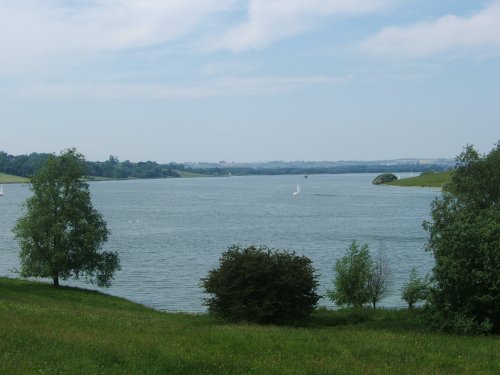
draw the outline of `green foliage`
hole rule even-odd
[[[123,179],[128,178],[148,178],[171,177],[179,177],[179,175],[175,169],[184,169],[183,165],[174,163],[166,164],[159,164],[156,162],[150,161],[134,163],[127,160],[123,162],[119,161],[118,157],[111,155],[107,161],[103,162],[86,162],[88,169],[88,174],[92,176]]]
[[[415,267],[413,267],[409,278],[404,285],[402,289],[402,299],[407,302],[410,309],[413,308],[416,303],[426,300],[429,290],[429,281],[427,277],[423,278],[418,276]]]
[[[120,268],[118,256],[115,252],[100,251],[103,243],[107,240],[109,232],[101,214],[92,207],[88,186],[82,179],[86,171],[84,157],[71,148],[59,156],[51,156],[32,178],[30,188],[34,195],[25,201],[25,214],[17,222],[13,230],[20,244],[21,276],[32,277],[52,278],[54,285],[59,285],[59,279],[84,276],[88,281],[96,283],[100,286],[109,286],[114,272]]]
[[[180,177],[176,170],[183,170],[185,165],[172,163],[166,164],[160,164],[150,161],[134,163],[129,161],[120,162],[116,156],[110,156],[108,160],[104,162],[97,162],[85,161],[87,169],[86,175],[96,177],[119,178],[147,178],[170,177]],[[44,164],[46,160],[54,156],[53,154],[39,153],[33,153],[29,155],[21,155],[15,156],[7,154],[6,152],[0,151],[0,172],[25,177],[30,177],[36,173]]]
[[[361,307],[370,300],[370,292],[367,286],[371,277],[372,264],[372,260],[369,253],[368,245],[359,246],[355,240],[350,245],[345,255],[336,261],[334,268],[335,275],[333,281],[334,289],[327,292],[330,299],[340,306],[348,306]]]
[[[430,315],[435,324],[449,330],[470,333],[476,328],[480,332],[489,327],[492,332],[500,332],[500,158],[500,143],[487,155],[482,158],[472,146],[467,146],[465,150],[458,158],[453,178],[446,188],[442,196],[433,202],[431,214],[432,221],[424,223],[424,227],[430,234],[428,249],[435,256],[435,265],[432,278],[434,283],[430,296]]]
[[[22,155],[16,156],[10,155],[3,151],[0,151],[0,172],[17,176],[26,177],[31,177],[45,162],[51,155],[42,153],[33,153],[29,155]]]
[[[398,179],[397,176],[391,173],[385,173],[380,175],[379,175],[373,179],[372,184],[377,185],[384,184],[392,181],[396,181]]]
[[[267,324],[272,323],[286,323],[303,320],[314,310],[320,297],[315,293],[318,285],[317,276],[310,260],[304,256],[298,256],[292,252],[252,246],[243,249],[236,245],[232,245],[227,251],[222,254],[219,267],[210,271],[207,278],[202,279],[202,285],[207,293],[213,294],[205,303],[211,312],[230,320],[239,321],[250,321]]]
[[[426,311],[425,323],[431,330],[438,331],[449,332],[464,335],[487,335],[492,333],[494,328],[491,322],[488,318],[484,319],[482,322],[478,322],[475,318],[462,312],[452,310],[448,308],[439,310],[434,306],[426,306],[425,313]]]
[[[359,246],[356,241],[352,241],[343,258],[337,260],[334,269],[335,275],[333,281],[334,289],[327,292],[329,298],[339,306],[346,306],[360,307],[369,302],[370,302],[375,310],[378,302],[390,292],[391,282],[391,276],[388,261],[384,253],[380,248],[374,260],[369,252],[368,245]]]

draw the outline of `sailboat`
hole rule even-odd
[[[300,187],[298,183],[298,180],[297,182],[296,191],[294,192],[293,193],[294,196],[300,194]]]
[[[4,194],[3,185],[0,185],[0,196],[4,196]]]

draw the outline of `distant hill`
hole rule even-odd
[[[295,169],[299,170],[316,169],[329,169],[333,168],[342,169],[357,168],[362,167],[370,169],[374,169],[382,167],[399,172],[404,172],[399,169],[408,169],[408,172],[424,170],[430,170],[429,166],[438,166],[441,168],[448,169],[454,167],[455,161],[452,159],[422,159],[411,158],[407,159],[382,160],[370,161],[277,161],[244,163],[221,161],[217,163],[197,162],[199,163],[184,163],[185,167],[191,169],[211,169],[215,168],[232,169],[255,169],[259,170],[264,169],[270,170],[281,169]],[[419,168],[414,170],[410,170],[413,167]]]
[[[200,173],[208,174],[213,176],[226,175],[272,175],[295,174],[331,174],[354,173],[392,173],[415,172],[438,171],[444,171],[448,170],[454,166],[454,161],[446,159],[425,160],[413,159],[399,159],[401,160],[378,161],[348,161],[328,162],[324,161],[318,162],[281,162],[277,161],[261,163],[230,163],[226,162],[212,163],[184,163],[185,170]]]

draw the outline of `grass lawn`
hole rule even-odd
[[[441,172],[423,175],[423,176],[412,177],[394,181],[387,183],[388,185],[410,187],[435,187],[442,188],[446,184],[451,181],[452,175],[453,172],[449,171]]]
[[[92,291],[70,288],[55,288],[47,284],[0,278],[0,373],[11,374],[25,373],[142,374],[349,374],[500,374],[500,337],[464,337],[431,333],[421,330],[418,321],[418,311],[348,310],[334,312],[320,309],[304,327],[285,327],[238,324],[226,324],[209,315],[162,313],[131,302]]]
[[[29,179],[22,177],[11,175],[3,173],[0,172],[0,182],[1,184],[14,183],[25,183],[29,182]]]

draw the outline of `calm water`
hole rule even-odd
[[[405,306],[400,297],[401,286],[408,277],[413,266],[422,274],[430,270],[433,264],[432,257],[424,251],[427,235],[420,224],[429,217],[430,203],[439,193],[438,189],[400,188],[372,185],[373,174],[349,174],[345,175],[312,175],[306,179],[302,176],[253,176],[239,177],[96,182],[90,184],[94,205],[104,216],[112,233],[105,249],[119,251],[123,269],[117,274],[112,287],[105,291],[158,309],[197,312],[206,310],[202,304],[204,295],[199,286],[201,277],[205,277],[210,269],[216,266],[221,252],[234,243],[245,246],[253,244],[292,250],[309,257],[320,274],[320,293],[324,295],[327,288],[331,288],[332,268],[337,258],[342,256],[352,240],[368,244],[372,252],[383,248],[389,260],[393,279],[392,293],[381,304],[390,307]],[[11,232],[16,219],[22,214],[22,203],[30,194],[26,185],[4,185],[6,195],[0,199],[0,276],[16,277],[11,270],[19,267],[18,258],[18,246]],[[301,185],[302,195],[293,196],[297,179]],[[333,306],[325,297],[320,303],[327,306]],[[65,284],[92,287],[86,284],[68,282]]]

